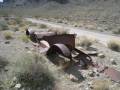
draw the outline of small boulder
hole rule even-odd
[[[89,71],[88,75],[91,77],[94,77],[95,76],[95,72],[93,71]]]
[[[78,78],[71,74],[70,75],[69,77],[71,81],[76,82],[78,81]]]
[[[5,44],[10,44],[10,41],[5,41]]]
[[[99,57],[101,58],[105,58],[105,55],[103,53],[99,53],[98,56]]]
[[[98,54],[98,52],[96,51],[92,51],[87,53],[92,56],[97,56]]]
[[[20,89],[21,88],[21,84],[17,84],[16,83],[15,88]]]
[[[113,59],[109,60],[111,61],[112,65],[117,65],[116,61]]]

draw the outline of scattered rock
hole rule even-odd
[[[117,65],[116,61],[113,59],[110,60],[113,65]]]
[[[5,41],[5,44],[10,44],[10,41]]]
[[[76,82],[78,81],[78,78],[71,74],[70,75],[69,77],[71,81]]]
[[[99,55],[98,54],[98,52],[96,51],[91,51],[87,53],[90,55],[95,56]]]
[[[26,46],[25,49],[29,50],[29,47]]]
[[[99,53],[98,56],[99,57],[101,58],[105,58],[105,55],[103,53]]]
[[[88,82],[88,86],[92,85],[92,82]]]
[[[16,83],[15,88],[20,89],[21,88],[21,84],[17,84]]]
[[[17,81],[17,78],[15,77],[13,77],[13,82]]]
[[[28,55],[29,54],[33,53],[31,51],[27,51]]]
[[[91,71],[90,70],[88,74],[90,77],[94,77],[95,76],[95,72]]]

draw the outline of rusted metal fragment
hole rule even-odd
[[[49,55],[54,53],[58,53],[63,55],[64,56],[68,58],[71,58],[71,53],[69,49],[66,45],[62,44],[53,44],[55,45],[51,46],[47,53]]]
[[[54,44],[61,43],[66,45],[70,48],[68,49],[71,49],[75,48],[75,39],[76,35],[74,34],[59,34],[61,35],[54,33],[56,32],[42,31],[28,30],[26,30],[26,35],[30,37],[31,41],[36,42],[34,43],[39,43],[39,41],[43,40],[47,41],[50,45],[51,46]]]
[[[61,34],[63,35],[58,35],[48,36],[44,36],[42,39],[47,41],[50,45],[51,46],[55,44],[59,43],[67,45],[68,48],[71,49],[75,48],[75,34]]]
[[[120,72],[112,68],[108,68],[106,69],[105,69],[104,73],[114,81],[120,83]]]
[[[80,65],[84,68],[88,68],[90,64],[91,65],[93,66],[92,58],[87,54],[75,48],[74,50],[79,53],[77,56],[73,57],[75,60],[78,60]]]

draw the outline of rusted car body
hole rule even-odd
[[[76,35],[74,34],[57,34],[54,32],[38,31],[26,30],[26,35],[29,36],[32,41],[36,43],[40,43],[38,44],[41,45],[41,41],[44,40],[49,43],[50,47],[49,48],[46,52],[47,52],[47,55],[50,55],[54,53],[58,53],[62,55],[67,58],[69,58],[72,63],[73,60],[77,60],[79,64],[80,60],[85,64],[83,64],[83,67],[87,67],[90,63],[92,66],[92,60],[90,56],[79,50],[75,48],[75,41]],[[73,52],[75,53],[72,53]]]
[[[31,41],[32,41],[39,44],[39,46],[43,48],[44,50],[42,51],[46,52],[47,55],[56,54],[60,54],[65,57],[69,59],[71,63],[75,62],[75,64],[79,64],[84,68],[88,68],[90,65],[97,68],[99,72],[99,68],[103,66],[98,66],[98,65],[92,62],[92,58],[87,54],[75,48],[75,39],[76,35],[74,34],[63,34],[59,35],[54,32],[49,32],[41,31],[43,32],[39,31],[29,30],[27,28],[26,33],[26,35],[30,37]],[[120,72],[112,68],[105,68],[107,67],[100,69],[100,73],[101,71],[103,72],[109,77],[113,80],[119,83],[120,83]]]

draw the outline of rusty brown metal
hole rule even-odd
[[[107,70],[106,68],[104,72],[105,74],[106,75],[114,81],[118,83],[120,83],[120,72],[112,68],[107,68]]]
[[[71,58],[71,53],[69,49],[66,45],[62,44],[54,44],[54,45],[50,47],[50,48],[47,52],[48,56],[50,54],[57,53],[61,54],[66,57],[69,58]]]
[[[75,34],[61,34],[63,35],[58,35],[48,36],[50,37],[46,36],[42,38],[47,41],[48,43],[49,41],[50,46],[53,46],[51,45],[59,43],[67,45],[69,48],[70,49],[76,48],[75,47]]]
[[[72,58],[75,58],[73,59],[80,61],[78,63],[84,68],[88,68],[90,65],[93,66],[92,58],[87,54],[75,48],[74,50],[79,53],[78,54],[78,55]]]
[[[34,45],[40,47],[41,45],[42,49],[42,52],[47,52],[47,55],[56,54],[61,54],[61,55],[70,59],[70,61],[72,61],[76,60],[78,64],[85,68],[86,68],[91,65],[98,69],[98,72],[106,73],[104,74],[106,75],[114,81],[120,83],[120,72],[112,68],[107,67],[96,64],[92,62],[92,58],[87,54],[75,48],[75,36],[77,35],[73,34],[67,34],[57,35],[56,33],[52,32],[46,32],[40,31],[26,30],[26,35],[29,36],[32,41],[37,43],[39,45]],[[92,55],[96,55],[98,53],[92,53]]]
[[[54,32],[40,31],[26,30],[26,35],[29,36],[32,41],[38,43],[42,40],[43,40],[47,41],[50,45],[51,46],[58,43],[64,44],[68,46],[70,50],[71,49],[75,48],[75,39],[76,35],[74,34],[64,34],[58,35]]]

